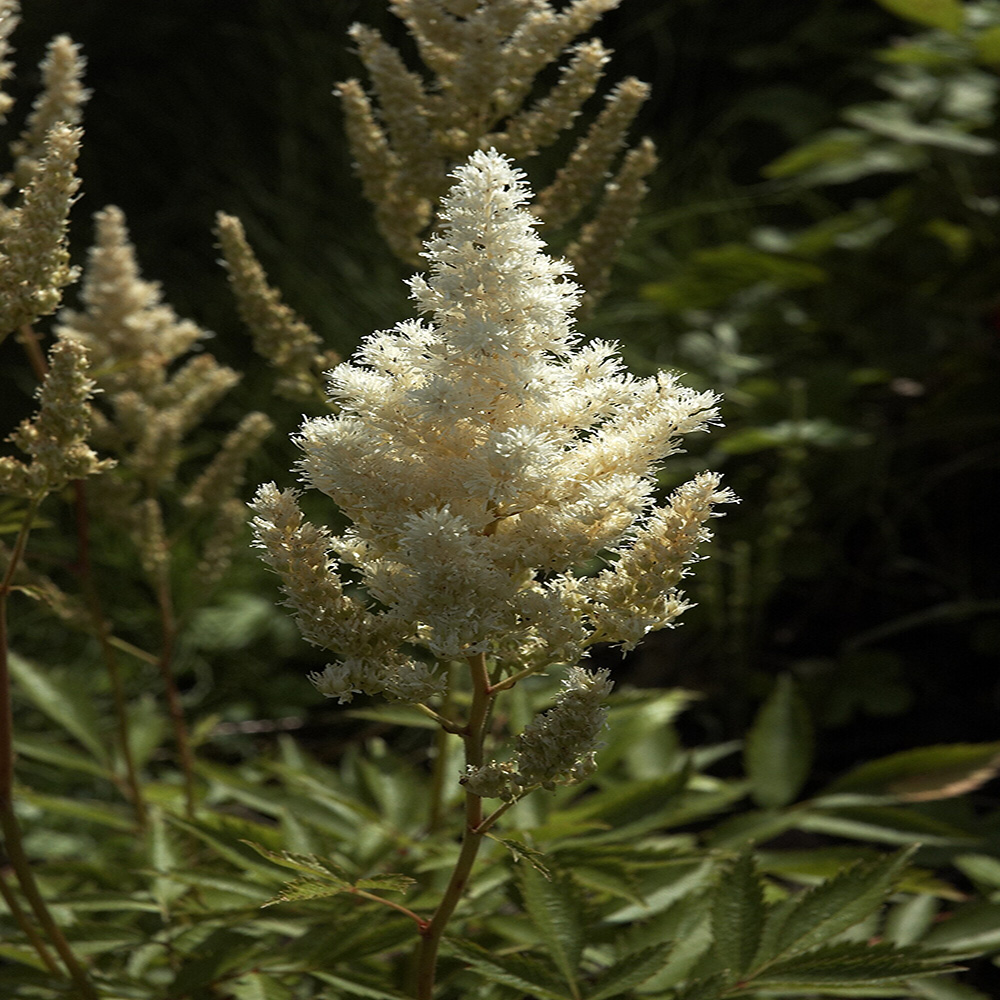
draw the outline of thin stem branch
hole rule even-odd
[[[194,816],[196,803],[194,773],[194,763],[183,708],[173,672],[173,657],[177,631],[169,583],[165,576],[157,582],[156,590],[161,619],[162,645],[158,665],[165,688],[180,764],[184,778],[185,800],[185,811],[189,818]]]
[[[5,850],[24,894],[36,918],[65,965],[80,997],[84,1000],[98,1000],[98,994],[45,903],[34,877],[30,862],[24,851],[19,824],[9,799],[0,801],[0,827],[3,833]]]
[[[444,931],[464,892],[483,838],[478,829],[483,821],[481,797],[465,790],[465,825],[459,857],[441,900],[422,936],[418,951],[417,968],[417,1000],[433,1000],[438,951]],[[485,654],[481,653],[469,658],[473,687],[473,696],[468,723],[463,733],[467,764],[474,767],[482,766],[486,723],[492,698]]]
[[[441,827],[446,796],[445,788],[446,768],[448,764],[449,736],[457,731],[447,725],[446,715],[450,712],[453,691],[454,671],[451,663],[442,665],[448,680],[442,708],[444,715],[441,719],[440,728],[435,732],[430,793],[430,803],[428,813],[428,834],[432,834]]]
[[[423,703],[415,703],[415,707],[424,714],[433,719],[445,732],[460,736],[464,730],[464,726],[449,719]]]
[[[11,553],[9,564],[0,586],[0,829],[3,833],[4,847],[23,893],[37,920],[65,965],[82,1000],[98,1000],[98,995],[47,907],[36,883],[29,859],[24,852],[19,824],[13,809],[13,722],[10,673],[8,653],[7,602],[11,589],[11,582],[25,550],[33,521],[41,501],[40,496],[29,505]]]
[[[143,828],[147,820],[145,804],[130,743],[126,696],[115,649],[110,640],[110,631],[94,580],[90,555],[89,514],[85,482],[78,480],[74,482],[77,537],[77,570],[83,594],[101,650],[111,686],[116,720],[119,748],[125,768],[125,790],[134,810],[138,827]]]
[[[66,974],[48,949],[34,924],[21,907],[16,895],[0,871],[0,893],[12,916],[24,933],[44,964],[52,974],[62,977]]]
[[[43,382],[48,372],[48,365],[41,347],[38,335],[29,323],[20,328],[16,339],[20,342],[27,356],[30,367],[39,382]]]
[[[513,687],[521,680],[538,673],[544,668],[540,666],[533,666],[520,671],[510,676],[503,680],[489,686],[489,693],[493,694],[500,691],[507,690]]]
[[[517,799],[506,802],[499,807],[482,821],[476,828],[475,832],[481,835],[487,833],[498,820],[524,796],[522,795]]]
[[[347,891],[353,895],[376,902],[398,911],[415,921],[421,933],[425,931],[429,923],[426,919],[420,916],[408,908],[396,902],[366,891],[355,888],[352,888]]]

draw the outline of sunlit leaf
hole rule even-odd
[[[906,801],[923,801],[953,797],[975,789],[993,778],[1000,769],[1000,742],[978,744],[955,744],[925,747],[904,751],[863,764],[834,781],[825,792],[832,793],[846,791],[895,796]]]
[[[955,32],[961,28],[964,20],[963,4],[958,0],[876,0],[879,4],[891,12],[907,20],[923,25]]]

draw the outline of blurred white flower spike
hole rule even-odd
[[[705,539],[715,505],[735,499],[713,473],[703,473],[656,507],[653,495],[658,464],[679,449],[682,436],[716,423],[716,396],[684,388],[669,373],[641,379],[627,373],[615,343],[579,344],[571,315],[581,296],[568,264],[545,255],[523,175],[507,158],[493,150],[476,152],[452,174],[456,182],[443,202],[438,233],[425,244],[430,275],[416,275],[409,284],[422,317],[367,337],[352,359],[330,372],[329,391],[338,413],[304,421],[299,438],[303,482],[332,498],[352,525],[338,537],[303,520],[293,491],[261,486],[253,505],[257,544],[277,574],[306,639],[333,651],[338,661],[313,678],[322,692],[348,702],[358,692],[422,702],[443,688],[432,662],[488,656],[494,681],[558,663],[574,664],[594,641],[634,646],[647,631],[670,625],[686,606],[676,587]],[[341,570],[364,585],[371,607],[343,593]],[[607,566],[594,576],[577,575],[577,568],[598,556]]]

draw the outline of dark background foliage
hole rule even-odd
[[[640,127],[656,139],[663,158],[643,220],[626,250],[611,298],[585,330],[622,339],[636,368],[673,364],[698,383],[724,388],[726,426],[664,472],[666,485],[707,461],[721,468],[744,501],[719,524],[719,542],[688,588],[697,604],[682,629],[655,637],[620,669],[640,685],[685,685],[706,695],[688,716],[692,739],[739,735],[779,673],[796,675],[822,728],[817,782],[859,760],[920,744],[996,739],[1000,641],[994,548],[998,359],[996,220],[978,203],[997,196],[997,157],[932,146],[922,160],[832,184],[766,169],[780,157],[840,121],[843,109],[881,99],[879,50],[918,31],[869,0],[736,4],[722,0],[625,1],[598,32],[616,50],[609,79],[633,73],[654,84]],[[407,43],[383,5],[332,0],[174,0],[170,4],[33,0],[17,33],[19,120],[38,85],[33,71],[50,36],[65,31],[82,44],[89,62],[83,197],[75,211],[74,246],[82,260],[93,212],[111,202],[125,209],[146,276],[162,280],[168,302],[217,333],[209,348],[248,376],[218,413],[220,428],[248,407],[268,408],[280,428],[258,464],[259,477],[288,479],[292,451],[284,442],[301,414],[270,395],[270,376],[249,354],[213,245],[212,218],[218,208],[240,215],[275,285],[333,346],[346,354],[362,336],[408,315],[403,275],[379,240],[351,169],[332,83],[361,71],[346,44],[346,26],[360,18]],[[203,615],[189,659],[189,697],[225,716],[299,712],[327,718],[302,679],[302,646],[269,615],[256,568],[245,567],[219,605],[242,608],[242,631],[226,640]],[[238,676],[210,675],[214,657],[242,660]],[[998,138],[992,106],[975,134]],[[4,349],[5,372],[18,361],[13,340]]]

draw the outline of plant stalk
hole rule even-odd
[[[164,685],[180,763],[184,779],[185,811],[189,819],[194,816],[196,803],[194,772],[194,763],[183,708],[173,672],[173,656],[176,638],[176,623],[168,581],[161,579],[156,588],[161,617],[162,645],[158,665]]]
[[[119,747],[125,768],[125,791],[133,807],[138,827],[144,828],[147,820],[145,804],[130,743],[126,696],[115,650],[110,641],[110,632],[94,580],[90,555],[89,514],[85,482],[78,480],[74,482],[78,552],[77,557],[77,570],[83,594],[99,643],[112,690]]]
[[[65,965],[81,1000],[98,1000],[98,995],[58,925],[52,916],[39,890],[28,858],[23,848],[20,826],[13,808],[13,720],[8,649],[7,600],[11,590],[11,582],[25,550],[32,523],[42,498],[38,497],[32,501],[26,513],[11,554],[8,567],[0,586],[0,829],[3,835],[4,848],[24,895],[37,920]]]
[[[433,1000],[438,951],[444,931],[464,892],[484,835],[479,829],[483,819],[482,798],[466,790],[465,807],[465,825],[460,853],[444,894],[426,928],[422,933],[417,962],[417,1000]],[[486,724],[492,698],[485,654],[481,653],[469,658],[473,685],[473,698],[468,722],[462,734],[465,745],[467,764],[475,767],[482,766]]]

